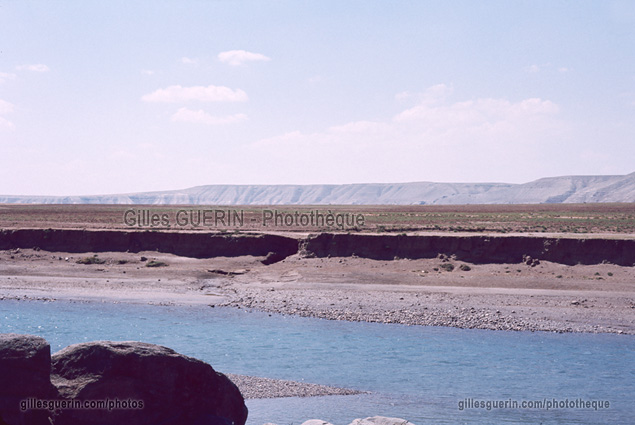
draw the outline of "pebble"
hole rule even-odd
[[[229,379],[236,384],[244,398],[249,399],[277,398],[284,397],[307,397],[333,395],[349,395],[360,394],[364,392],[355,390],[308,383],[259,377],[230,374],[225,374]]]
[[[221,305],[296,316],[362,322],[391,323],[409,325],[440,326],[470,329],[482,329],[516,331],[544,331],[561,333],[578,332],[587,332],[598,333],[602,332],[615,333],[624,332],[616,329],[583,323],[573,325],[568,322],[539,317],[527,318],[517,314],[516,309],[505,312],[495,308],[461,308],[453,305],[450,311],[447,306],[435,306],[433,301],[427,306],[413,305],[407,310],[394,308],[404,298],[388,293],[364,294],[341,296],[334,291],[306,291],[297,293],[286,291],[277,291],[273,293],[266,289],[239,288],[233,297],[228,295],[229,300]],[[352,305],[349,296],[356,301]],[[389,310],[391,304],[395,310]]]

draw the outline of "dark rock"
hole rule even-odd
[[[55,390],[50,380],[51,358],[49,345],[43,338],[30,335],[6,334],[0,334],[0,421],[12,425],[35,425],[44,424],[49,425],[48,410],[34,410],[20,411],[20,402],[31,398],[36,399],[48,399],[55,396]]]
[[[208,269],[207,271],[210,273],[222,275],[226,275],[230,274],[229,272],[219,269]]]
[[[268,265],[273,264],[281,261],[285,259],[285,256],[275,252],[270,252],[266,255],[265,259],[261,260],[261,264]]]
[[[143,402],[143,409],[61,410],[55,419],[55,425],[108,425],[112,424],[145,425],[175,424],[184,425],[244,425],[247,417],[247,409],[238,388],[224,375],[215,371],[209,364],[177,353],[169,348],[140,342],[122,342],[98,341],[70,346],[52,356],[52,381],[58,388],[61,397],[67,399],[98,400],[115,400]]]
[[[539,260],[528,255],[524,255],[523,258],[523,262],[527,265],[531,265],[529,266],[534,267],[540,264],[540,262]]]

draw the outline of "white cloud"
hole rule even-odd
[[[246,114],[236,114],[222,117],[214,116],[202,110],[192,110],[182,107],[176,113],[172,115],[171,120],[175,122],[182,122],[197,123],[209,125],[220,125],[231,124],[247,120]]]
[[[6,101],[0,99],[0,114],[5,114],[13,112],[14,105]]]
[[[226,63],[232,66],[237,66],[242,65],[246,62],[259,61],[269,61],[270,58],[262,54],[249,52],[242,50],[233,50],[229,51],[218,53],[218,58],[221,62]]]
[[[181,63],[188,65],[193,65],[198,64],[198,59],[196,59],[185,57],[183,57],[180,59]]]
[[[12,73],[6,73],[0,72],[0,83],[3,83],[8,80],[12,80],[16,78],[16,75]]]
[[[248,99],[247,95],[243,90],[239,89],[234,90],[228,87],[211,85],[206,87],[202,86],[183,87],[179,85],[174,85],[163,89],[159,89],[151,93],[142,96],[142,100],[148,102],[167,102],[171,103],[192,101],[209,102],[242,102]]]
[[[26,65],[21,65],[16,67],[17,70],[23,70],[37,72],[47,72],[50,70],[49,67],[43,64],[24,64]]]
[[[554,152],[565,148],[570,129],[558,118],[559,106],[549,100],[532,98],[512,102],[506,99],[484,98],[454,102],[447,100],[452,88],[446,85],[436,85],[419,94],[403,96],[403,101],[418,99],[417,103],[397,114],[392,119],[379,121],[356,121],[333,126],[315,133],[290,132],[254,142],[244,152],[245,162],[254,166],[260,161],[274,162],[282,165],[271,172],[271,177],[283,180],[285,175],[310,175],[320,181],[328,181],[330,175],[336,175],[340,181],[419,181],[427,179],[437,181],[469,181],[480,175],[482,180],[505,181],[511,175],[521,181],[528,181],[549,167],[557,167],[559,155]]]
[[[422,103],[433,103],[441,101],[445,99],[453,93],[453,87],[445,84],[437,84],[427,88],[422,92],[415,92],[405,91],[398,93],[394,96],[395,100],[402,102],[411,99],[418,100]]]
[[[432,103],[429,97],[417,105],[400,113],[394,117],[394,122],[414,121],[438,128],[445,127],[460,127],[464,128],[513,120],[519,117],[526,118],[530,115],[543,114],[553,114],[558,112],[558,107],[550,101],[533,98],[527,99],[517,103],[512,103],[503,99],[484,98],[473,101],[464,101],[448,105]]]
[[[328,129],[329,132],[334,133],[376,133],[387,130],[390,127],[384,123],[380,123],[369,121],[357,121],[337,126],[333,126]]]
[[[156,72],[153,70],[147,70],[143,69],[145,70],[140,70],[141,74],[146,75],[154,75]]]
[[[14,105],[6,101],[0,99],[0,115],[7,114],[13,112]],[[14,124],[12,122],[1,116],[0,117],[0,130],[11,130],[14,128]]]
[[[411,98],[413,95],[411,92],[407,91],[402,91],[404,92],[397,93],[395,96],[395,100],[399,100],[399,101]]]
[[[15,126],[14,125],[13,123],[6,119],[2,117],[0,117],[0,130],[13,130]]]
[[[545,63],[543,64],[534,64],[526,68],[526,71],[530,73],[551,72],[556,69],[559,73],[566,73],[572,70],[567,67],[562,66],[556,67],[550,63]]]
[[[429,100],[438,100],[443,99],[450,95],[453,91],[453,87],[445,84],[436,84],[426,89],[423,94],[424,99]]]

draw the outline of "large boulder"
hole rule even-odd
[[[50,381],[51,358],[50,351],[50,346],[45,339],[31,335],[7,334],[0,334],[0,423],[5,423],[11,425],[35,425],[44,424],[49,425],[49,412],[45,410],[26,410],[29,399],[36,399],[45,400],[55,396],[55,390]]]
[[[247,409],[238,388],[224,375],[215,371],[210,365],[202,361],[179,354],[168,348],[148,343],[99,341],[72,345],[53,355],[51,380],[58,389],[61,398],[86,401],[98,401],[107,400],[112,409],[94,405],[92,409],[64,409],[57,412],[54,425],[110,425],[114,424],[141,425],[177,424],[182,425],[244,425],[247,417]]]

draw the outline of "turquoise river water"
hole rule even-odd
[[[261,425],[269,421],[279,425],[298,424],[313,418],[323,419],[338,425],[346,425],[356,418],[379,415],[405,418],[417,425],[432,424],[635,424],[635,336],[600,334],[565,334],[493,331],[344,322],[284,316],[226,308],[192,307],[165,307],[127,304],[20,301],[0,301],[0,331],[38,335],[48,339],[53,353],[73,343],[100,340],[138,340],[167,346],[181,353],[202,359],[221,372],[294,380],[358,389],[370,393],[350,396],[248,400],[248,425]],[[534,408],[459,408],[466,399],[480,402],[497,401],[609,401],[609,409],[565,407],[548,409]]]

